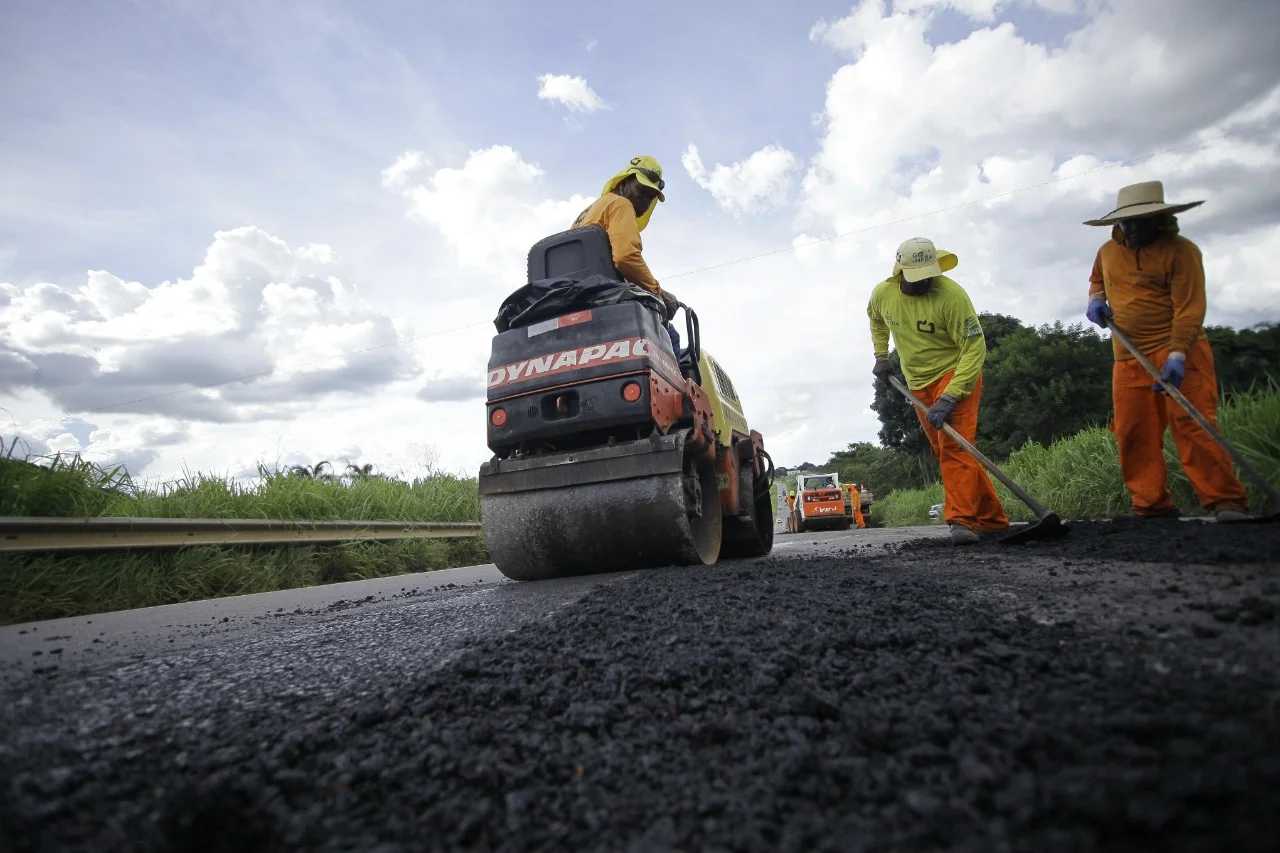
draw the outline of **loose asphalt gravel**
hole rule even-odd
[[[782,537],[770,558],[697,570],[664,569],[572,584],[487,584],[268,618],[255,631],[155,647],[145,656],[59,669],[35,660],[0,685],[0,848],[7,850],[257,851],[302,849],[379,851],[422,850],[1277,850],[1280,840],[1280,526],[1159,522],[1077,524],[1069,540],[1015,547],[989,543],[958,549],[936,535],[887,546],[874,530],[833,536]]]

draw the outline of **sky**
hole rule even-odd
[[[1205,201],[1179,217],[1183,232],[1204,250],[1210,323],[1242,327],[1280,317],[1280,53],[1280,3],[1251,0],[895,0],[609,4],[578,2],[335,0],[22,0],[0,6],[0,380],[0,437],[19,454],[73,453],[153,482],[197,472],[232,476],[323,459],[409,474],[440,469],[472,475],[486,458],[482,387],[498,305],[524,282],[528,246],[565,227],[631,157],[647,153],[663,163],[667,194],[643,235],[646,259],[661,283],[698,311],[705,348],[726,368],[777,464],[820,463],[853,441],[876,441],[866,301],[904,239],[923,235],[960,258],[953,273],[980,311],[1010,314],[1030,324],[1083,322],[1091,263],[1108,230],[1080,224],[1112,210],[1120,186],[1161,179],[1169,202]]]

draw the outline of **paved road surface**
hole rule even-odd
[[[954,549],[939,528],[781,536],[771,557],[695,570],[667,569],[534,584],[507,583],[489,567],[0,629],[0,849],[11,850],[801,850],[1280,850],[1280,540],[1274,528],[1155,522],[1146,526],[1083,524],[1066,543]]]

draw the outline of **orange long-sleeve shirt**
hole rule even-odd
[[[604,228],[609,238],[614,266],[625,281],[641,286],[657,295],[661,295],[661,287],[649,269],[642,255],[642,245],[635,210],[630,201],[614,193],[607,193],[599,198],[578,216],[571,227],[579,227],[596,224]]]
[[[1166,347],[1172,351],[1187,353],[1192,343],[1205,336],[1203,325],[1206,309],[1205,280],[1201,251],[1193,242],[1175,234],[1163,235],[1147,246],[1136,250],[1125,247],[1117,225],[1111,239],[1098,250],[1090,278],[1090,298],[1104,294],[1113,312],[1115,325],[1146,355]],[[1131,359],[1131,354],[1113,336],[1113,352],[1116,360]]]

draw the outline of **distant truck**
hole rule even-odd
[[[842,487],[837,473],[797,474],[795,491],[789,496],[790,513],[786,527],[787,532],[806,532],[810,530],[827,529],[847,530],[856,523],[861,527],[865,526],[865,522],[860,523],[863,511],[870,505],[872,495],[864,490]],[[851,496],[855,491],[858,495],[858,512],[854,511],[853,500]]]

